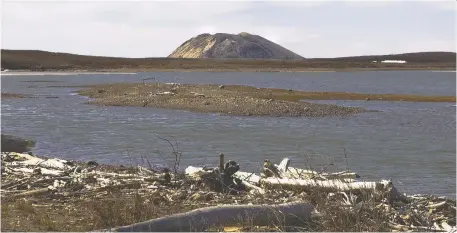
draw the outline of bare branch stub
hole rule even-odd
[[[156,137],[162,140],[167,142],[170,146],[172,150],[172,153],[174,157],[173,171],[176,175],[178,173],[180,165],[180,161],[182,156],[182,154],[179,150],[178,144],[176,138],[172,136],[169,136],[174,140],[174,144],[168,139],[160,136],[154,133],[153,133]]]

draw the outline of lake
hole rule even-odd
[[[356,172],[365,179],[392,179],[396,187],[404,192],[455,196],[456,184],[456,110],[455,103],[422,103],[367,101],[317,101],[313,102],[362,107],[381,111],[345,117],[300,118],[250,117],[221,116],[216,114],[202,114],[183,111],[134,107],[100,107],[84,104],[89,99],[72,93],[79,88],[51,87],[55,86],[123,82],[142,82],[142,79],[154,77],[157,82],[225,84],[236,84],[313,91],[336,91],[366,93],[416,94],[425,95],[455,95],[456,81],[455,72],[405,71],[369,71],[365,72],[304,72],[296,73],[280,72],[276,73],[246,72],[168,72],[124,74],[52,75],[1,75],[1,92],[58,96],[58,99],[3,99],[1,106],[2,132],[37,140],[34,154],[80,160],[94,160],[102,163],[119,164],[144,164],[144,158],[155,164],[169,164],[173,161],[170,144],[159,137],[166,138],[178,146],[177,150],[183,153],[181,167],[189,165],[217,165],[219,152],[224,152],[227,160],[236,160],[244,171],[258,171],[265,158],[277,163],[284,157],[290,158],[293,167],[308,167],[319,170],[328,165],[330,171],[349,169]]]

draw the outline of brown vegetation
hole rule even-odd
[[[27,96],[28,95],[13,93],[1,93],[1,98],[5,99],[20,98],[26,98]]]
[[[38,71],[74,71],[78,70],[93,71],[171,71],[175,70],[186,71],[298,71],[346,70],[366,70],[429,69],[442,69],[455,70],[456,64],[455,53],[438,52],[434,53],[418,53],[394,55],[363,57],[331,58],[296,60],[265,60],[243,59],[184,59],[162,58],[122,58],[110,57],[88,56],[63,53],[57,53],[33,50],[2,50],[1,63],[2,69]],[[410,62],[406,64],[393,64],[371,63],[377,59],[404,59]]]
[[[228,204],[233,206],[267,204],[271,207],[286,203],[303,203],[313,207],[313,213],[309,208],[296,210],[297,215],[289,216],[285,212],[266,211],[234,216],[229,214],[230,221],[221,221],[219,225],[197,218],[188,218],[179,224],[190,231],[319,231],[388,231],[392,230],[447,231],[455,227],[455,200],[447,198],[422,195],[404,196],[392,196],[393,185],[378,185],[373,189],[355,189],[347,190],[339,189],[325,190],[316,186],[312,189],[303,189],[298,186],[282,186],[272,187],[261,185],[262,192],[227,186],[217,190],[216,182],[226,186],[225,174],[234,174],[233,160],[226,163],[223,169],[209,168],[206,172],[215,176],[195,175],[175,173],[150,169],[143,167],[130,167],[107,165],[99,165],[94,161],[84,162],[37,157],[30,154],[2,153],[1,218],[1,231],[95,231],[123,226],[199,208]],[[300,170],[300,178],[315,183],[333,181],[337,183],[346,184],[342,177],[329,176],[343,173],[326,173],[324,166],[319,173],[315,170]],[[261,214],[269,218],[266,224],[260,224],[253,219]],[[281,170],[275,165],[283,174],[299,170],[287,166]],[[266,172],[272,166],[263,164],[262,175],[269,176]],[[298,217],[302,210],[307,218]],[[194,225],[195,221],[203,221],[203,224]],[[272,173],[273,180],[281,178]],[[160,229],[163,225],[155,224]],[[315,175],[309,177],[306,173]],[[131,230],[126,227],[122,230]],[[169,179],[165,178],[168,173]]]

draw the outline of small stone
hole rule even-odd
[[[204,104],[205,105],[210,105],[210,102],[209,101],[205,101]]]

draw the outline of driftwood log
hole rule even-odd
[[[187,212],[159,218],[126,226],[110,229],[111,231],[126,232],[154,232],[158,231],[165,232],[192,231],[201,231],[213,227],[239,224],[243,220],[247,220],[250,224],[261,225],[284,224],[290,225],[304,223],[311,219],[314,209],[312,205],[306,203],[296,202],[277,205],[233,205],[208,207],[202,208]]]
[[[275,170],[275,172],[271,173],[273,176],[266,174],[261,174],[267,177],[285,178],[296,179],[309,179],[324,180],[339,179],[347,181],[352,181],[356,178],[360,178],[360,176],[354,172],[346,171],[331,173],[313,171],[313,170],[300,169],[288,166],[290,165],[290,158],[284,158],[279,165],[273,164],[269,164],[268,159],[264,164],[264,171],[269,168],[271,170]]]
[[[331,180],[298,179],[264,178],[252,173],[242,172],[238,172],[233,175],[244,181],[259,187],[270,189],[290,189],[294,190],[301,189],[307,191],[339,192],[344,192],[348,191],[353,192],[357,192],[370,193],[382,195],[387,197],[391,200],[405,200],[406,197],[397,190],[393,185],[391,181],[385,180],[377,182],[370,181],[348,182],[339,179]]]

